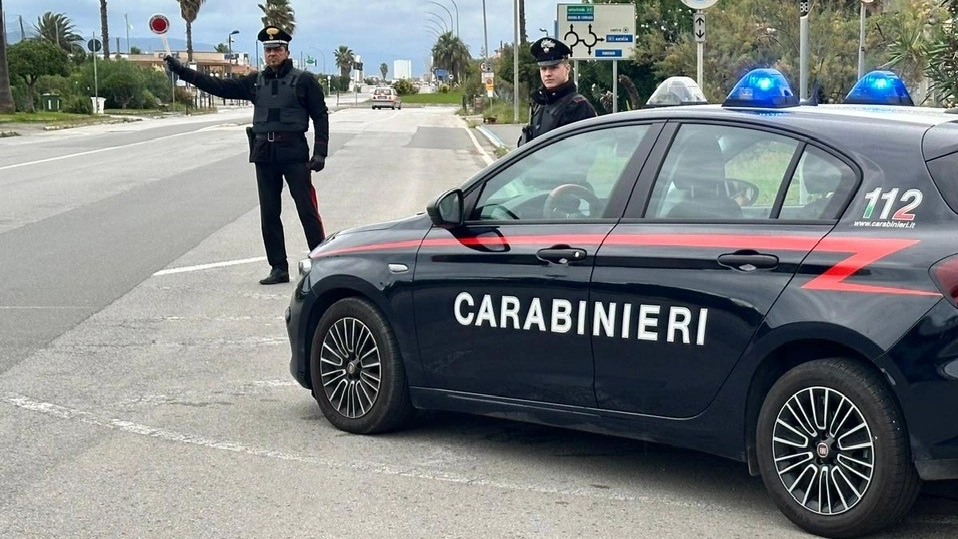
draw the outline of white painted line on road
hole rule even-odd
[[[251,447],[238,443],[178,432],[113,418],[101,419],[88,412],[32,399],[22,395],[6,393],[0,396],[0,401],[18,408],[66,420],[102,427],[170,442],[186,444],[258,457],[323,466],[335,469],[351,470],[382,475],[492,488],[505,490],[553,495],[564,495],[609,500],[727,512],[729,508],[719,504],[687,501],[663,498],[659,496],[633,495],[598,490],[593,487],[561,488],[495,480],[418,467],[414,464],[398,465],[364,461],[342,461]],[[913,523],[946,524],[958,524],[958,518],[942,515],[926,515],[908,519]]]
[[[157,271],[153,276],[158,276],[182,273],[218,268],[265,261],[267,257],[257,257],[245,259],[213,263],[175,268]]]
[[[472,129],[467,126],[463,126],[474,145],[478,149],[481,154],[483,159],[487,166],[492,164],[495,161],[481,145],[478,141],[475,136],[472,132]]]
[[[14,164],[0,167],[0,171],[29,166],[89,155],[120,149],[133,147],[141,145],[152,144],[165,139],[192,134],[209,129],[208,126],[197,130],[163,136],[148,140],[117,146],[102,148],[71,154],[43,159],[35,161]]]

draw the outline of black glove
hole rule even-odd
[[[314,155],[310,160],[308,164],[310,170],[315,171],[322,171],[325,167],[325,157],[320,155]]]
[[[163,58],[167,65],[168,70],[173,73],[179,75],[183,72],[185,68],[181,62],[176,58],[170,55],[167,55]]]

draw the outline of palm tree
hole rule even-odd
[[[109,58],[110,53],[109,50],[109,34],[108,29],[107,6],[107,0],[100,0],[100,11],[101,33],[103,41],[103,50],[104,58]]]
[[[4,12],[2,4],[2,0],[0,0],[0,113],[11,113],[15,112],[15,107],[9,82],[9,74],[8,65],[6,57],[6,41]]]
[[[387,76],[388,71],[388,67],[386,63],[382,63],[379,67],[383,79],[385,80]]]
[[[288,0],[266,0],[266,4],[258,4],[258,6],[264,14],[261,20],[264,26],[271,25],[276,26],[286,31],[291,35],[294,33],[296,24],[294,10],[290,5]]]
[[[45,12],[37,21],[34,27],[39,39],[45,40],[56,45],[68,53],[82,52],[82,37],[74,31],[74,24],[65,14],[59,13]]]
[[[182,18],[186,21],[187,56],[188,62],[193,62],[192,29],[191,25],[196,20],[199,10],[206,0],[178,0],[180,6]]]
[[[347,45],[340,45],[336,51],[334,51],[335,62],[336,66],[340,69],[340,73],[343,78],[348,78],[351,70],[355,61],[355,54]]]
[[[471,60],[471,56],[466,45],[457,37],[451,32],[446,32],[440,36],[432,49],[433,62],[435,67],[447,69],[454,74],[456,81],[462,81],[464,73]]]
[[[520,34],[520,43],[527,43],[528,41],[527,33],[526,28],[525,13],[525,9],[524,0],[518,0],[518,15]]]

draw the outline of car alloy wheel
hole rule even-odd
[[[826,515],[840,514],[856,506],[871,487],[874,465],[874,447],[871,430],[857,406],[841,393],[826,387],[809,387],[793,394],[779,411],[773,432],[772,451],[778,476],[794,500],[811,512]]]
[[[381,381],[381,365],[378,346],[369,328],[356,318],[343,318],[335,322],[323,340],[320,352],[320,373],[326,397],[339,413],[348,418],[357,418],[363,416],[372,408],[379,394]]]
[[[920,481],[911,459],[909,441],[900,409],[884,379],[868,363],[847,358],[832,358],[809,361],[794,367],[778,379],[770,389],[760,410],[756,430],[756,456],[764,484],[774,502],[789,519],[804,530],[823,537],[843,538],[860,536],[890,525],[903,518],[917,498]]]
[[[327,420],[338,429],[352,433],[367,434],[390,431],[402,427],[412,418],[414,412],[409,394],[403,362],[397,341],[389,323],[380,311],[368,300],[352,297],[339,300],[330,306],[320,319],[313,335],[310,354],[310,378],[314,397]]]

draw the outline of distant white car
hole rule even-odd
[[[380,88],[374,88],[372,95],[372,108],[375,109],[384,108],[397,109],[401,110],[401,97],[395,89],[388,87],[382,87]]]

